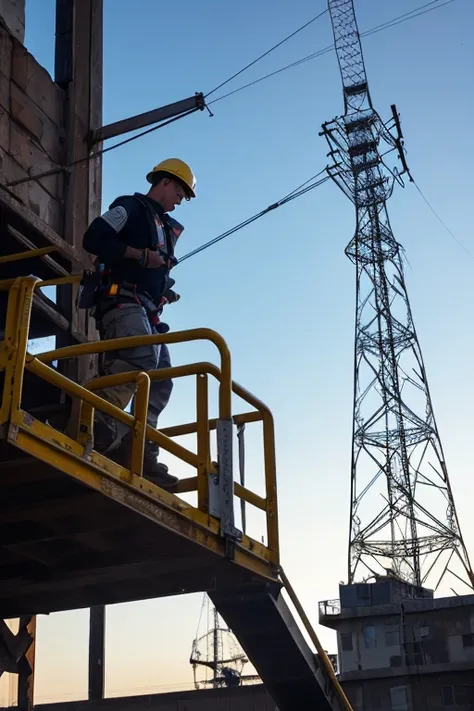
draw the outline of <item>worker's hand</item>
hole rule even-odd
[[[146,261],[144,265],[145,268],[158,268],[166,265],[166,262],[161,255],[157,251],[147,250],[147,257]]]

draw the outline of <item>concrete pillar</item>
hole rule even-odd
[[[3,20],[11,33],[23,44],[25,36],[25,0],[0,0],[0,16]]]

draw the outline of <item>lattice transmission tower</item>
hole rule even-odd
[[[385,125],[372,106],[354,9],[353,0],[329,0],[328,4],[343,87],[345,114],[323,125],[323,134],[329,142],[331,163],[327,171],[356,207],[356,232],[345,251],[356,267],[356,299],[352,466],[348,579],[350,583],[389,573],[415,584],[436,589],[448,571],[468,586],[474,588],[474,577],[458,521],[441,443],[436,424],[421,351],[414,324],[405,282],[402,249],[392,233],[386,205],[396,181],[403,184],[402,175],[409,174],[405,159],[401,129],[396,108],[392,106],[392,119]],[[386,167],[386,154],[396,150],[402,166],[400,171]]]

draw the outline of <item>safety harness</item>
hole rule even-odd
[[[105,314],[112,309],[124,307],[128,303],[135,302],[144,308],[151,323],[161,332],[169,331],[167,324],[160,323],[160,318],[164,305],[180,297],[171,291],[176,281],[169,276],[169,270],[178,263],[174,255],[174,250],[178,239],[184,228],[179,222],[167,215],[160,217],[143,196],[136,193],[132,197],[136,200],[145,208],[150,235],[149,250],[158,251],[166,262],[167,270],[161,292],[155,299],[149,294],[139,289],[139,285],[128,282],[115,280],[110,269],[97,258],[94,270],[84,270],[77,297],[77,307],[87,309],[99,324]],[[119,197],[110,205],[111,210],[123,199]],[[171,293],[172,297],[166,296]]]

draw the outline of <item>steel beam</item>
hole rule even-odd
[[[125,119],[104,126],[91,132],[89,142],[91,147],[105,140],[172,118],[177,117],[190,111],[197,110],[203,110],[205,107],[205,101],[202,93],[196,93],[195,95],[186,99]]]
[[[98,701],[104,698],[105,674],[105,623],[106,609],[104,605],[99,605],[90,608],[89,643],[89,672],[88,695],[89,701]]]

